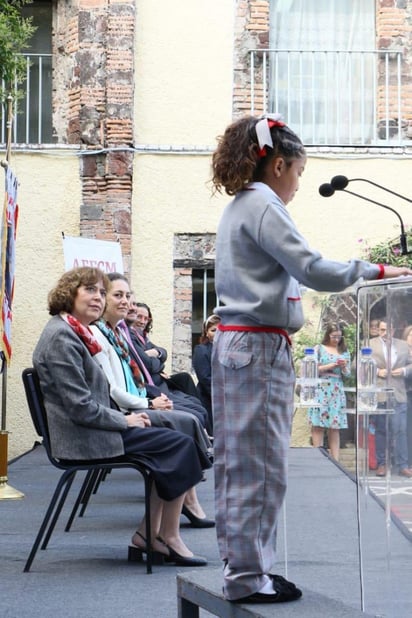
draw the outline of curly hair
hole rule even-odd
[[[101,280],[106,291],[109,289],[109,280],[105,273],[97,268],[89,267],[79,267],[65,272],[60,278],[55,287],[48,293],[48,309],[50,315],[56,315],[62,312],[72,313],[77,292],[78,288],[83,285],[86,286],[94,285]]]
[[[259,181],[263,176],[264,170],[274,157],[281,156],[289,166],[295,160],[305,156],[305,149],[299,137],[286,125],[281,126],[277,125],[270,128],[273,144],[273,148],[266,147],[265,155],[261,154],[256,132],[256,125],[261,118],[252,116],[245,116],[227,127],[223,136],[218,136],[218,146],[212,156],[212,183],[214,187],[214,192],[222,193],[223,188],[228,195],[232,196],[244,189],[247,184],[253,181]]]

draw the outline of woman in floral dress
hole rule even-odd
[[[319,402],[319,407],[308,408],[308,418],[311,429],[312,443],[314,447],[323,446],[325,428],[328,433],[328,443],[331,455],[335,460],[339,460],[340,438],[340,429],[347,428],[346,399],[343,384],[343,377],[350,376],[350,356],[346,346],[342,332],[338,324],[331,322],[326,328],[322,342],[316,349],[319,376],[323,381],[319,384],[317,397]]]

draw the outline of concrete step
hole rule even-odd
[[[365,613],[359,609],[314,591],[304,589],[301,599],[290,603],[268,604],[234,604],[224,599],[222,592],[222,586],[223,580],[222,569],[203,569],[177,575],[178,614],[178,618],[199,618],[199,609],[202,608],[214,616],[222,618],[275,618],[290,618],[293,614],[301,618],[318,618],[322,616],[337,618],[370,618],[374,615]]]
[[[352,472],[354,472],[356,468],[356,451],[354,446],[349,446],[340,449],[339,459],[339,463],[346,469]]]

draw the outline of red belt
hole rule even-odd
[[[288,341],[289,345],[293,345],[292,344],[290,337],[287,331],[284,329],[272,326],[255,326],[233,325],[224,325],[220,323],[217,326],[218,330],[225,331],[234,331],[255,332],[259,332],[276,333],[282,335]]]

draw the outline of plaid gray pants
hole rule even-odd
[[[212,394],[214,421],[214,456],[216,527],[220,556],[225,563],[224,578],[224,591],[227,598],[233,600],[258,591],[265,582],[265,574],[269,573],[275,561],[277,520],[283,503],[287,481],[287,461],[292,419],[295,376],[290,346],[284,337],[276,333],[217,331],[213,346],[212,369]]]

